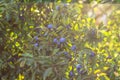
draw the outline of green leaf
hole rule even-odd
[[[57,80],[57,77],[56,77],[52,80]]]
[[[52,74],[52,68],[51,67],[47,69],[46,69],[43,76],[43,80],[46,80],[47,77],[50,76],[51,72]]]
[[[12,68],[14,69],[15,67],[13,64],[9,63],[8,65]]]
[[[20,63],[20,67],[24,67],[26,61],[25,60]]]
[[[56,54],[59,50],[60,49],[54,49],[53,54]]]
[[[33,55],[29,53],[24,53],[26,54],[21,54],[21,56],[26,57],[31,57],[32,59]]]
[[[11,32],[10,35],[11,38],[14,34],[14,32]]]
[[[26,64],[29,66],[33,65],[34,61],[34,59],[32,58],[27,58]]]
[[[32,75],[32,79],[30,80],[35,80],[35,72],[36,74],[35,70]]]

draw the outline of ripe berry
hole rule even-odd
[[[50,23],[47,27],[50,29],[53,27],[52,23],[51,25]]]
[[[91,57],[94,57],[95,55],[94,51],[93,53],[92,51],[90,54]]]
[[[56,6],[56,10],[59,10],[60,8],[60,6]]]
[[[77,71],[78,71],[83,67],[79,64],[76,65]]]
[[[38,43],[36,43],[35,42],[34,47],[38,47]]]
[[[55,43],[59,42],[58,41],[57,38],[54,38],[53,41]]]
[[[66,27],[67,29],[71,29],[69,28],[72,26],[68,25]]]
[[[69,54],[67,53],[69,52],[64,52],[65,55]]]
[[[66,40],[65,38],[60,38],[60,43],[64,43]]]
[[[34,40],[38,40],[39,39],[38,36],[33,37],[36,39]]]
[[[69,74],[70,77],[74,76],[73,71],[70,71]]]
[[[71,47],[71,51],[72,49],[73,51],[76,49],[76,45],[74,45]]]
[[[95,35],[96,34],[95,29],[92,29],[91,32],[92,35]]]
[[[58,40],[57,45],[60,45],[60,42]]]
[[[67,7],[67,4],[64,4],[64,7]]]

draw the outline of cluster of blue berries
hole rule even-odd
[[[61,43],[65,43],[66,39],[67,38],[61,37],[59,40],[56,38],[53,39],[53,42],[58,44],[59,46],[60,44]]]
[[[56,10],[60,10],[60,6],[58,4],[56,7]],[[67,4],[62,5],[65,7],[67,7]]]
[[[79,73],[82,67],[79,63],[78,65],[77,63],[76,68],[78,72]],[[70,77],[74,76],[74,75],[73,71],[70,71],[69,74]]]
[[[64,37],[60,37],[62,38],[57,39],[59,38],[54,38],[53,41],[53,43],[57,43],[55,44],[59,45],[66,42],[66,38]],[[81,64],[77,64],[76,67],[77,72],[80,73],[82,66]],[[71,48],[72,51],[74,51],[78,48],[77,47],[76,45],[72,45]],[[48,29],[52,29],[53,28],[53,24],[48,24],[47,27]],[[71,70],[69,73],[70,78],[71,77],[74,76],[74,72]],[[34,38],[37,42],[39,40],[38,36],[35,36]],[[40,45],[36,42],[34,45],[34,47],[38,47]],[[91,57],[95,56],[95,54],[96,53],[92,52],[90,54]],[[58,6],[56,6],[56,8],[58,11],[60,7]],[[68,52],[64,52],[65,55],[68,55]],[[67,28],[70,28],[70,25],[68,25]],[[91,33],[94,34],[94,32]]]

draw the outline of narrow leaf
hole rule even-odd
[[[47,77],[50,76],[51,72],[52,74],[52,68],[47,68],[49,69],[46,69],[43,76],[43,80],[46,80]]]

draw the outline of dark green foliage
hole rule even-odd
[[[73,80],[71,79],[78,80],[94,80],[98,78],[105,79],[109,78],[115,80],[120,78],[119,74],[120,68],[119,69],[120,62],[119,53],[120,49],[119,48],[120,44],[119,33],[119,23],[116,23],[120,18],[118,18],[120,14],[118,13],[113,14],[114,20],[107,26],[103,26],[97,27],[92,19],[87,16],[84,16],[81,11],[82,7],[81,8],[82,4],[76,5],[78,4],[74,4],[42,3],[32,3],[31,4],[32,0],[22,0],[20,1],[4,0],[0,2],[0,60],[0,76],[1,80],[23,80],[19,77],[24,77],[25,80]],[[39,2],[42,2],[42,0],[35,0]],[[91,20],[87,23],[88,18]],[[58,6],[57,8],[56,10],[56,6]],[[107,67],[107,69],[103,68]]]

